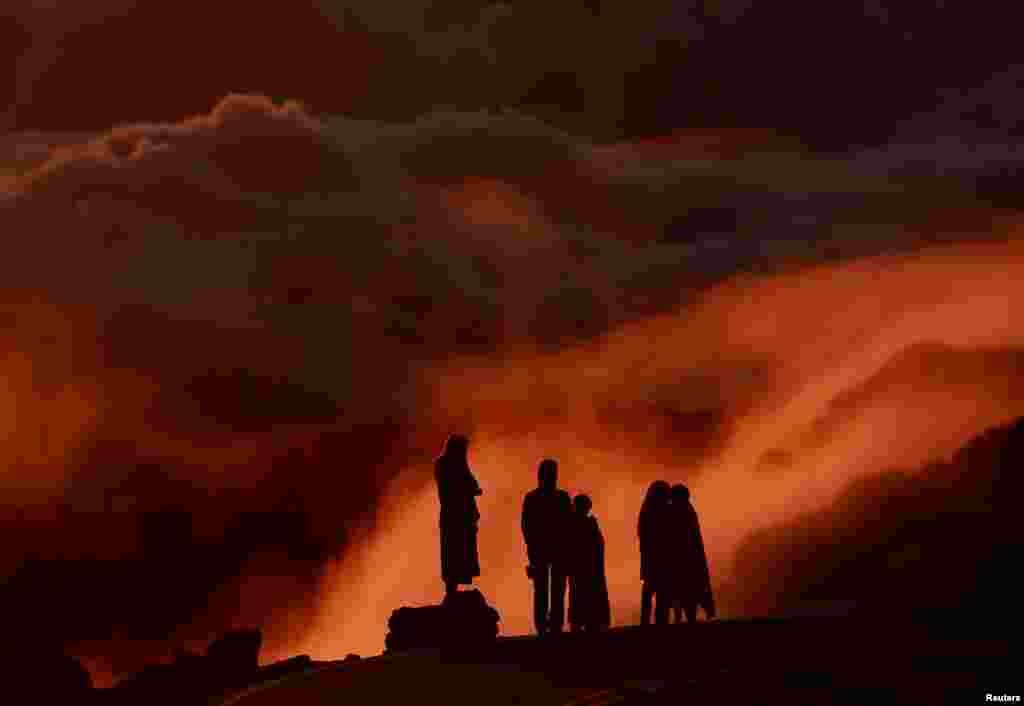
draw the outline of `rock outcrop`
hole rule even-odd
[[[416,648],[438,647],[447,648],[471,647],[492,642],[497,638],[500,617],[497,610],[490,606],[478,589],[451,594],[439,605],[416,607],[402,607],[393,612],[388,622],[389,632],[385,641],[387,651],[398,651]]]
[[[259,667],[258,662],[259,653],[262,642],[262,635],[259,630],[248,629],[246,630],[237,630],[227,633],[210,644],[206,652],[209,668],[217,676],[220,683],[229,687],[239,686],[251,682]]]

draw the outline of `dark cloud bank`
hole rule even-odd
[[[1014,129],[1006,113],[1020,110],[1012,83],[996,81],[988,93],[974,90],[1015,63],[1012,10],[991,8],[982,13],[958,3],[917,2],[895,9],[862,0],[840,0],[825,7],[813,2],[753,3],[748,1],[611,3],[601,0],[573,0],[553,6],[532,2],[490,3],[473,0],[419,1],[386,10],[370,0],[322,0],[314,3],[254,5],[233,0],[212,6],[193,0],[168,5],[147,0],[103,0],[84,6],[62,0],[45,3],[16,0],[2,27],[9,76],[0,79],[0,105],[10,105],[7,122],[18,129],[102,129],[119,121],[170,120],[202,111],[227,92],[255,92],[304,100],[320,112],[343,112],[369,119],[408,120],[442,106],[471,110],[509,105],[540,115],[567,129],[602,139],[658,134],[680,127],[768,127],[825,148],[886,143],[902,124],[905,136],[919,137],[919,117],[947,105],[927,128],[936,132]]]

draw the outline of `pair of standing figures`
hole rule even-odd
[[[641,576],[643,583],[641,602],[641,624],[650,624],[653,603],[656,624],[667,624],[670,609],[677,624],[684,612],[689,623],[696,620],[698,608],[703,608],[709,618],[715,617],[716,611],[714,603],[706,554],[697,514],[691,503],[689,489],[681,483],[671,487],[667,482],[661,480],[653,482],[647,492],[639,515],[638,528],[641,556]]]
[[[521,525],[528,556],[527,574],[534,584],[534,623],[538,634],[562,631],[565,614],[565,594],[568,583],[569,595],[569,624],[574,631],[594,631],[609,628],[611,620],[604,559],[604,539],[596,518],[589,514],[593,504],[587,495],[580,494],[571,500],[569,493],[557,487],[558,462],[546,458],[538,467],[538,486],[527,494],[523,502]]]
[[[565,593],[569,589],[569,620],[572,630],[600,630],[610,626],[610,610],[604,562],[604,539],[596,519],[590,515],[592,504],[588,496],[580,494],[574,499],[557,487],[557,462],[547,458],[538,467],[538,487],[528,493],[524,499],[521,524],[529,561],[527,574],[534,584],[534,622],[538,634],[562,631],[565,619]],[[658,480],[649,490],[640,515],[644,623],[649,622],[651,600],[657,595],[657,622],[667,622],[668,606],[678,603],[692,621],[699,603],[712,617],[714,613],[707,567],[695,511],[686,499],[687,514],[680,499],[674,498],[668,484]],[[435,463],[435,475],[440,501],[441,557],[442,573],[447,595],[456,591],[459,584],[470,584],[480,573],[477,543],[479,512],[475,499],[483,493],[468,464],[468,438],[453,434]],[[678,542],[669,536],[678,531]]]

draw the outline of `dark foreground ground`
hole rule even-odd
[[[437,706],[518,704],[564,706],[703,704],[985,704],[987,695],[1024,695],[1024,677],[1014,622],[938,614],[925,617],[845,617],[720,621],[690,625],[617,629],[595,636],[562,635],[549,638],[505,638],[486,648],[460,652],[421,650],[385,655],[347,664],[321,663],[305,671],[238,694],[224,702],[240,706]]]

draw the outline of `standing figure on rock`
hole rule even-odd
[[[641,602],[641,626],[650,624],[652,604],[657,599],[655,622],[659,624],[667,624],[669,600],[668,591],[668,547],[670,499],[671,487],[665,480],[657,480],[649,486],[639,514],[638,525],[638,534],[641,557],[641,579],[643,583]]]
[[[534,586],[534,621],[538,635],[562,630],[565,618],[565,595],[567,586],[568,564],[566,540],[572,522],[572,500],[567,492],[557,488],[557,461],[545,458],[538,467],[538,487],[527,494],[524,500],[521,522],[522,531],[527,548],[529,564],[526,571]]]
[[[674,623],[681,623],[681,613],[685,611],[687,622],[696,622],[697,607],[703,607],[708,619],[716,617],[707,559],[697,514],[691,502],[689,489],[683,483],[671,487],[670,522],[670,545],[671,557],[668,569],[668,581]]]
[[[604,539],[596,518],[589,514],[592,507],[592,501],[587,495],[579,494],[573,499],[574,511],[570,543],[569,623],[573,632],[602,630],[610,626],[610,606],[605,572]]]
[[[455,593],[459,584],[472,584],[474,577],[480,576],[480,569],[477,546],[478,521],[480,516],[475,499],[482,491],[468,464],[468,440],[465,436],[454,434],[447,439],[443,452],[435,461],[435,476],[440,502],[441,570],[447,596]]]

